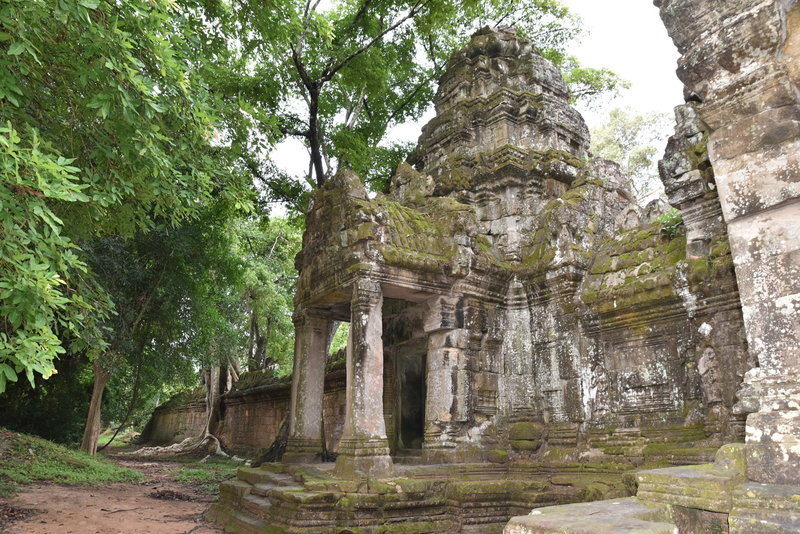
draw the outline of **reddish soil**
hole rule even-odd
[[[166,462],[123,460],[117,457],[117,463],[144,472],[146,480],[139,484],[114,484],[100,487],[55,485],[49,484],[25,486],[13,499],[0,499],[0,532],[8,534],[217,534],[223,531],[203,521],[203,514],[217,498],[196,492],[192,487],[175,482],[167,470],[177,468],[182,464]]]

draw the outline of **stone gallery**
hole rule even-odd
[[[436,117],[425,126],[413,156],[396,171],[389,194],[370,196],[356,174],[343,170],[314,193],[297,267],[300,275],[295,302],[296,348],[291,387],[238,393],[226,401],[238,406],[248,394],[288,420],[288,440],[282,462],[239,470],[238,479],[225,483],[210,516],[233,531],[259,533],[598,532],[685,533],[696,532],[773,533],[800,532],[800,141],[799,82],[800,8],[792,1],[656,0],[665,24],[682,55],[677,73],[685,85],[686,104],[676,109],[677,126],[659,168],[669,202],[638,207],[617,164],[590,157],[587,125],[570,104],[562,74],[509,28],[483,29],[450,58],[435,99]],[[346,354],[329,357],[328,347],[335,324],[350,323]],[[269,438],[276,436],[281,417],[273,416]]]

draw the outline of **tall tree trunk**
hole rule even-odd
[[[97,359],[93,363],[94,381],[92,394],[85,428],[81,445],[81,450],[92,455],[96,453],[101,424],[101,407],[102,399],[105,387],[110,377],[110,373],[105,370]]]
[[[108,442],[97,449],[97,452],[101,451],[110,445],[122,430],[126,428],[139,400],[139,393],[141,381],[142,355],[144,342],[141,342],[139,349],[139,357],[137,361],[135,379],[130,401],[125,415],[122,421]]]
[[[248,344],[248,370],[252,371],[258,369],[258,360],[256,356],[257,349],[256,348],[256,342],[258,335],[258,329],[257,312],[254,306],[251,315]]]
[[[271,316],[267,321],[267,330],[265,336],[259,336],[258,345],[258,353],[259,369],[266,369],[270,360],[268,352],[268,344],[271,334],[273,320]]]
[[[323,185],[326,177],[323,168],[323,160],[322,156],[320,134],[318,120],[320,86],[315,82],[309,88],[309,141],[310,155],[316,175],[316,181],[318,188]]]
[[[200,443],[211,441],[214,443],[215,453],[219,455],[228,456],[222,450],[221,444],[216,435],[222,422],[222,391],[224,387],[222,383],[223,378],[228,372],[222,373],[219,365],[215,365],[205,371],[206,401],[206,425]]]

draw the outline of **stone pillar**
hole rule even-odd
[[[463,314],[458,311],[458,297],[441,296],[429,301],[423,330],[428,336],[426,385],[427,391],[425,413],[425,424],[423,448],[423,457],[427,463],[454,462],[458,456],[456,437],[463,424],[468,420],[469,378],[465,363],[466,358],[465,351],[468,335],[467,331],[463,329]]]
[[[800,485],[800,203],[794,203],[728,223],[739,285],[749,347],[757,355],[759,366],[747,372],[743,386],[738,395],[740,401],[737,408],[748,414],[746,428],[747,475],[755,482]],[[800,150],[799,145],[791,150]]]
[[[383,408],[383,367],[384,363],[382,333],[382,312],[383,298],[380,284],[367,278],[360,278],[354,282],[351,306],[351,323],[347,349],[347,381],[345,422],[336,465],[336,472],[339,476],[353,478],[359,473],[378,477],[390,475],[393,466],[389,451]]]
[[[295,315],[295,349],[290,407],[289,434],[286,451],[282,461],[289,463],[297,463],[319,461],[323,450],[322,421],[322,412],[324,392],[325,369],[328,342],[333,322],[325,312],[317,310],[305,310]]]
[[[691,95],[700,101],[699,114],[712,131],[708,145],[734,260],[749,348],[759,365],[746,374],[738,408],[749,414],[746,427],[747,473],[750,480],[770,484],[800,484],[800,90],[800,5],[796,1],[736,0],[709,3],[692,0],[655,0],[670,34],[682,55],[677,72]]]

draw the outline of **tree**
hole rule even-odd
[[[659,194],[662,189],[656,165],[658,157],[663,149],[670,134],[670,122],[668,116],[662,113],[637,113],[630,109],[617,108],[611,111],[604,125],[591,131],[592,144],[591,150],[595,156],[612,160],[620,164],[624,173],[628,179],[636,199],[640,202]]]
[[[206,68],[213,71],[220,92],[239,102],[242,113],[231,113],[227,135],[251,146],[240,153],[247,166],[277,195],[293,202],[304,190],[257,159],[258,154],[265,153],[273,143],[289,135],[301,138],[309,150],[307,187],[319,187],[339,165],[353,169],[379,189],[410,147],[382,145],[388,127],[418,117],[428,106],[449,54],[473,31],[484,25],[514,24],[518,32],[530,38],[544,55],[571,68],[570,78],[580,89],[579,97],[615,88],[620,81],[607,70],[579,69],[573,58],[566,58],[563,47],[579,32],[579,21],[557,0],[474,1],[454,3],[440,0],[345,0],[323,9],[319,0],[284,0],[266,5],[254,0],[247,0],[230,5],[215,1],[196,6],[198,30],[212,35],[203,56],[216,58]]]
[[[239,311],[238,294],[243,283],[243,262],[235,252],[232,239],[234,218],[223,202],[176,228],[164,225],[127,239],[112,237],[97,239],[85,247],[91,267],[99,282],[112,298],[117,312],[107,323],[109,349],[104,358],[98,359],[104,365],[99,374],[95,368],[95,387],[103,389],[111,376],[127,375],[128,407],[120,418],[120,427],[124,426],[142,401],[157,392],[163,385],[191,380],[198,368],[217,374],[205,383],[216,388],[220,380],[219,369],[238,368],[240,355],[244,352],[245,338]],[[82,447],[90,453],[95,448],[100,426],[100,402],[92,404]]]
[[[82,253],[81,244],[98,235],[131,235],[151,228],[159,221],[170,226],[192,218],[215,194],[241,206],[247,202],[246,188],[232,169],[221,146],[214,146],[214,110],[220,107],[219,99],[204,86],[189,62],[194,56],[192,44],[180,30],[189,26],[173,2],[166,0],[62,0],[55,2],[20,0],[0,6],[0,220],[3,236],[0,246],[0,390],[23,373],[33,385],[36,373],[46,378],[54,371],[53,359],[60,353],[86,351],[95,359],[109,348],[104,322],[112,315],[113,305],[107,293],[97,284]]]
[[[247,367],[249,371],[268,369],[281,376],[291,372],[293,358],[294,328],[292,321],[293,298],[297,275],[294,266],[294,258],[301,248],[302,228],[296,221],[278,218],[257,220],[248,219],[237,222],[235,234],[237,253],[244,263],[243,286],[241,292],[242,313],[247,322]]]

